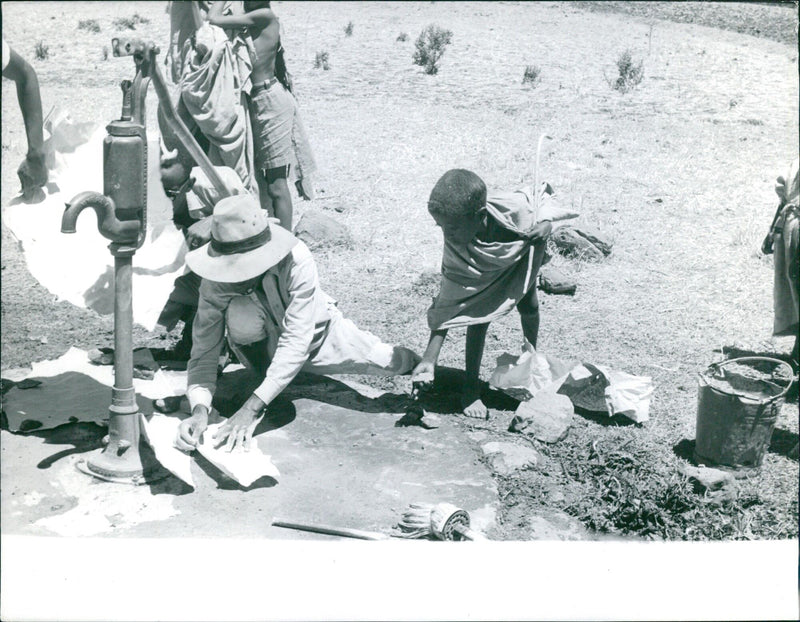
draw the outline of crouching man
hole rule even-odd
[[[190,269],[202,277],[199,303],[193,326],[193,344],[189,363],[187,397],[193,414],[180,425],[176,446],[184,450],[194,449],[206,427],[217,376],[218,357],[227,331],[229,345],[241,362],[264,379],[239,410],[220,427],[213,439],[215,447],[227,440],[226,449],[249,448],[253,433],[267,407],[301,370],[319,374],[349,373],[354,374],[397,375],[409,373],[421,359],[409,349],[386,344],[372,334],[359,329],[339,312],[334,301],[320,289],[315,262],[307,246],[270,218],[251,195],[238,195],[220,200],[212,211],[211,242],[187,254],[186,262]]]

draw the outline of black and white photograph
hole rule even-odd
[[[509,1],[25,1],[2,1],[2,156],[0,276],[0,617],[4,620],[566,620],[797,619],[799,490],[798,343],[800,297],[800,92],[797,2]]]

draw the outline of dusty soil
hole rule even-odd
[[[309,208],[322,209],[351,228],[353,246],[316,253],[322,283],[349,317],[382,337],[423,351],[427,338],[425,312],[435,291],[442,241],[424,206],[431,187],[445,170],[459,166],[477,171],[492,187],[530,183],[539,133],[552,135],[542,155],[542,175],[570,205],[581,206],[584,221],[608,231],[615,243],[611,256],[596,264],[556,258],[552,262],[579,281],[575,297],[541,296],[540,349],[555,356],[585,360],[652,377],[656,388],[649,422],[641,426],[584,414],[577,416],[566,440],[548,447],[507,432],[516,402],[489,391],[490,422],[469,421],[456,414],[456,384],[441,383],[430,407],[458,418],[466,430],[486,432],[486,438],[533,444],[546,459],[514,477],[497,477],[503,508],[498,538],[528,539],[532,517],[543,508],[563,509],[594,530],[673,539],[755,539],[797,537],[798,462],[787,457],[798,438],[797,403],[783,407],[760,477],[742,481],[736,502],[711,508],[677,476],[677,464],[691,457],[695,428],[698,372],[722,357],[721,346],[737,342],[785,354],[792,340],[772,338],[772,262],[757,252],[776,206],[772,185],[798,151],[798,49],[784,24],[797,22],[792,6],[714,3],[606,3],[624,15],[584,3],[509,3],[274,3],[285,30],[284,41],[306,123],[320,166],[318,200],[296,204],[295,221]],[[2,6],[5,40],[32,62],[40,77],[45,110],[58,101],[78,119],[111,120],[119,115],[118,81],[133,76],[130,59],[103,59],[118,17],[136,13],[151,20],[136,31],[165,45],[169,30],[163,2],[37,4],[6,2]],[[112,346],[112,319],[56,301],[29,276],[17,243],[2,227],[2,369],[61,355],[69,347]],[[2,205],[17,193],[15,170],[26,144],[12,83],[2,81]],[[425,75],[411,61],[414,38],[430,22],[454,31],[436,76]],[[499,354],[519,351],[522,333],[513,314],[491,325],[481,373],[487,379]],[[644,81],[625,96],[611,89],[618,56],[627,49],[644,64]],[[452,331],[439,363],[463,369],[463,331]],[[175,338],[136,329],[136,345],[161,345]],[[541,78],[534,87],[521,84],[526,65],[539,65]],[[319,51],[329,52],[331,70],[313,69]],[[76,29],[81,19],[97,19],[100,33]],[[374,383],[398,391],[408,390],[408,379]],[[49,46],[49,58],[35,60],[34,47],[40,40]],[[353,21],[352,36],[343,31]]]

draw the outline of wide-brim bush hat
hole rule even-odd
[[[262,274],[286,257],[298,241],[291,233],[272,220],[250,193],[223,198],[215,205],[212,216],[210,242],[186,255],[186,265],[202,278],[225,283],[233,283],[248,280]]]

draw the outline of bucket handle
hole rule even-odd
[[[715,371],[728,364],[744,361],[758,361],[774,363],[784,366],[788,369],[790,378],[793,378],[794,374],[794,369],[786,362],[775,358],[756,356],[752,356],[748,357],[741,357],[733,359],[730,359],[709,365],[708,369]],[[780,393],[765,400],[764,404],[774,401],[785,395],[788,391],[793,381],[790,380]],[[735,396],[740,394],[732,392]]]

